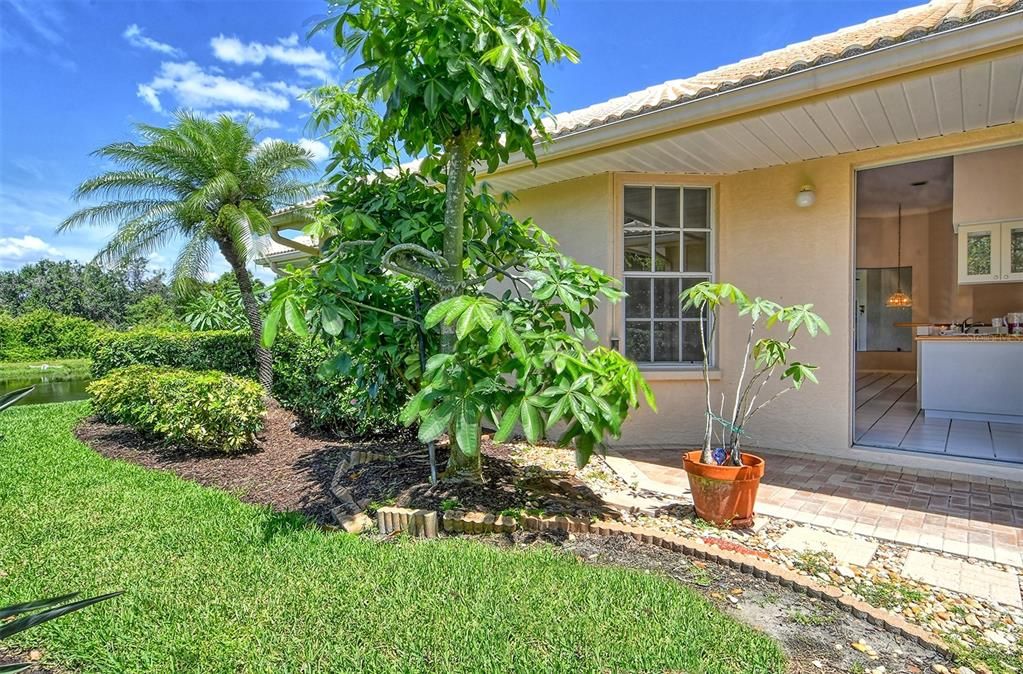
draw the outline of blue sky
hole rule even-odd
[[[172,1],[146,0],[0,0],[0,269],[12,269],[41,258],[89,260],[111,230],[91,229],[57,235],[55,226],[76,208],[69,195],[79,182],[107,167],[88,153],[105,144],[131,138],[133,123],[166,124],[174,109],[189,108],[210,114],[252,115],[261,136],[303,142],[320,159],[326,149],[307,125],[309,108],[297,95],[326,80],[343,81],[351,74],[325,33],[306,39],[310,24],[324,14],[324,0],[259,1],[249,0]],[[716,0],[562,0],[551,15],[556,35],[581,52],[581,64],[552,66],[547,73],[555,112],[571,110],[667,80],[687,76],[919,3],[915,0]],[[168,265],[176,251],[167,249],[152,260],[153,268]]]

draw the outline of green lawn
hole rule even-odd
[[[656,575],[587,565],[554,550],[508,552],[465,540],[381,544],[342,533],[324,533],[299,519],[243,504],[232,495],[185,482],[172,475],[102,458],[75,440],[69,431],[88,410],[87,402],[14,407],[0,416],[0,605],[78,590],[91,595],[122,588],[126,595],[23,633],[18,645],[42,645],[48,658],[84,672],[134,673],[183,672],[507,672],[784,672],[784,657],[771,639],[731,620],[687,588]]]
[[[58,381],[83,378],[89,375],[91,361],[87,359],[68,359],[64,360],[55,359],[47,361],[17,362],[0,362],[0,381],[32,379],[44,375],[51,381]]]

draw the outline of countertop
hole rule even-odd
[[[914,340],[919,341],[960,342],[1004,342],[1023,343],[1023,335],[983,335],[968,334],[964,335],[952,335],[948,336],[934,335],[916,335]]]

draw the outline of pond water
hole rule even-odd
[[[50,381],[44,374],[33,378],[5,380],[0,381],[0,396],[14,390],[30,386],[35,386],[35,390],[28,396],[18,401],[18,405],[69,401],[86,399],[90,396],[85,389],[91,379],[87,377],[83,378],[59,381]]]

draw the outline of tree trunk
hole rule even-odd
[[[251,277],[242,258],[237,252],[229,241],[223,241],[217,240],[218,245],[223,255],[232,269],[238,285],[247,321],[249,325],[253,340],[259,381],[267,396],[272,396],[273,378],[273,364],[271,352],[262,346],[262,322],[258,304],[254,292]]]
[[[476,133],[464,133],[452,139],[447,146],[447,177],[445,202],[443,255],[448,264],[445,273],[449,286],[440,290],[442,302],[460,292],[459,286],[463,281],[465,192],[472,149],[476,142]],[[444,477],[468,479],[482,481],[479,447],[470,448],[471,455],[464,452],[457,446],[453,421],[449,429],[450,454]],[[453,353],[455,344],[455,326],[443,324],[441,330],[441,353]]]

